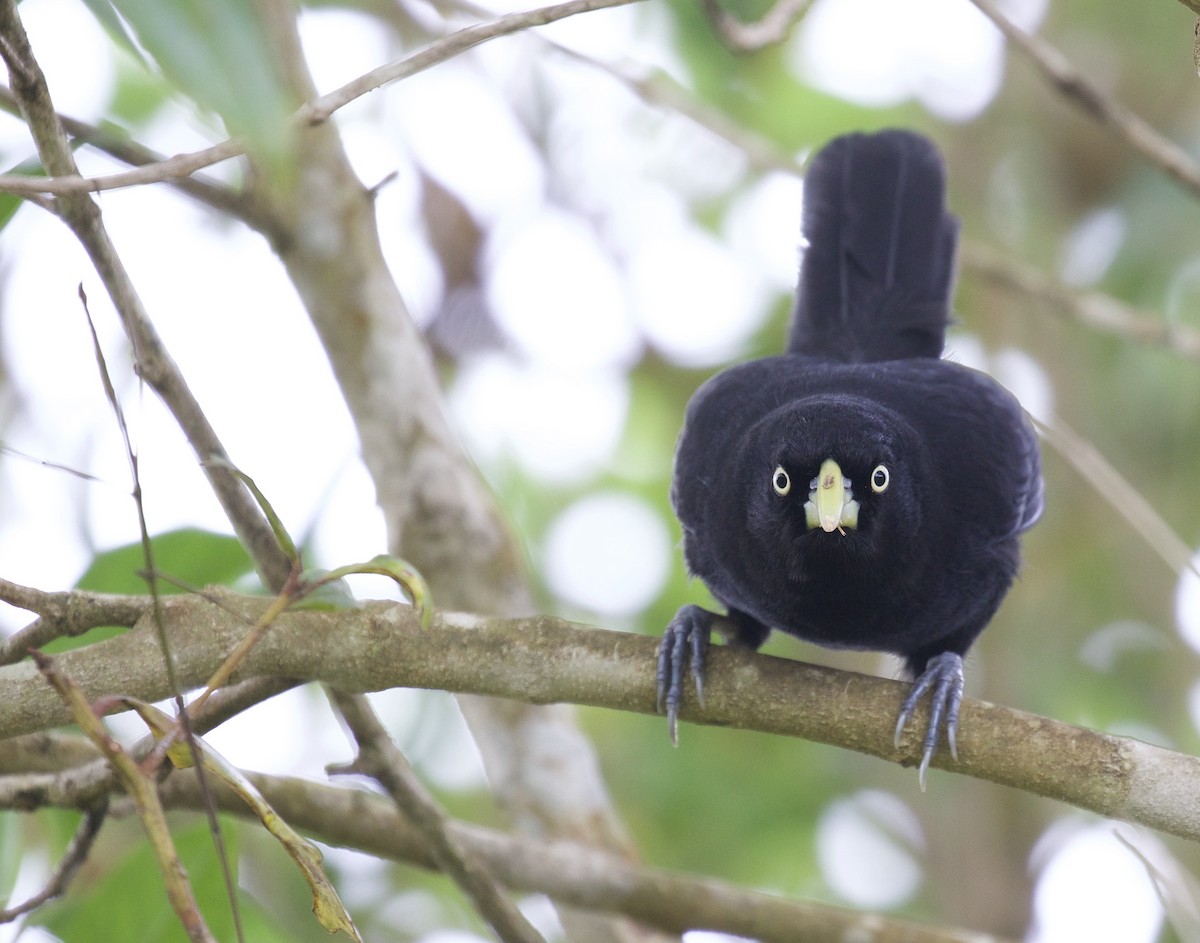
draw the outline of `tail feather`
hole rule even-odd
[[[928,139],[908,131],[890,130],[872,134],[851,134],[833,140],[815,156],[804,181],[804,231],[808,244],[802,263],[797,300],[788,351],[853,362],[941,356],[949,312],[958,221],[945,210],[945,171],[937,148]]]

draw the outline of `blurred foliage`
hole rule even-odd
[[[610,789],[646,862],[841,903],[819,863],[815,839],[821,817],[837,799],[872,788],[897,795],[914,811],[924,832],[923,883],[901,912],[1016,936],[1027,930],[1035,879],[1030,850],[1053,821],[1080,817],[1054,804],[999,787],[935,772],[923,795],[912,772],[820,745],[727,730],[683,727],[679,749],[671,749],[661,720],[587,710],[580,713],[596,744]],[[719,45],[699,3],[663,0],[661,6],[687,89],[702,106],[767,139],[785,156],[802,152],[845,130],[898,124],[918,128],[938,140],[950,169],[950,206],[963,218],[963,238],[998,248],[1050,275],[1058,275],[1071,234],[1096,210],[1116,210],[1124,228],[1119,250],[1090,287],[1179,323],[1196,325],[1199,204],[1049,89],[1023,59],[1008,55],[1002,89],[982,114],[960,124],[939,120],[911,101],[880,109],[849,103],[797,79],[781,46],[738,56]],[[1025,542],[1024,575],[968,662],[968,694],[1072,722],[1135,734],[1192,753],[1200,746],[1190,707],[1200,667],[1174,626],[1176,577],[1060,456],[1046,449],[1047,514]],[[964,273],[956,301],[962,328],[992,353],[1011,347],[1031,354],[1053,383],[1055,410],[1137,485],[1190,546],[1200,541],[1196,470],[1200,465],[1200,370],[1194,362],[1065,320],[1041,304],[1003,291]],[[285,96],[257,46],[254,5],[87,1],[124,48],[110,117],[137,134],[181,91],[269,150],[276,145]],[[1052,0],[1040,32],[1130,108],[1174,140],[1192,144],[1200,134],[1199,85],[1192,63],[1193,18],[1180,3]],[[614,488],[646,500],[678,539],[668,500],[672,447],[688,396],[720,363],[701,369],[679,366],[647,344],[627,370],[631,402],[619,446],[600,471],[568,484],[539,481],[507,456],[483,467],[528,548],[536,577],[544,533],[560,511],[585,494]],[[159,878],[132,828],[122,828],[94,859],[67,902],[44,910],[36,920],[64,939],[175,940]],[[389,895],[376,894],[362,924],[369,938],[408,939],[443,921],[477,926],[441,878],[389,866]],[[280,867],[259,835],[230,829],[250,892],[243,906],[249,940],[318,939],[301,884],[254,894]],[[233,538],[183,530],[156,538],[157,567],[190,583],[235,582],[253,570]],[[56,855],[75,821],[68,815],[24,819],[4,817],[0,879],[12,886],[14,842],[40,844]],[[703,601],[704,588],[687,580],[677,553],[659,598],[618,626],[656,635],[682,601]],[[118,592],[142,592],[140,547],[99,554],[79,586]],[[204,826],[191,824],[178,835],[200,898],[223,899]],[[885,675],[896,668],[878,655],[826,651],[775,638],[767,651]],[[746,169],[719,198],[689,198],[688,211],[708,229],[718,233],[735,198],[759,179]],[[789,301],[783,292],[768,301],[769,316],[738,357],[771,353],[782,344]],[[388,4],[346,2],[407,48],[419,28]],[[453,812],[486,821],[495,813],[481,792],[443,795]],[[470,258],[441,257],[442,270],[477,274],[479,240],[447,241],[442,252],[469,247]],[[514,114],[535,132],[555,97],[510,103]],[[1200,873],[1200,851],[1179,841],[1167,845],[1191,873]],[[169,80],[144,71],[127,23]],[[542,584],[545,608],[604,623],[561,602]],[[644,128],[626,146],[666,147]],[[555,159],[547,135],[531,134],[546,162]],[[206,911],[221,939],[230,938],[214,907]],[[198,24],[190,18],[202,8],[226,17]],[[447,382],[453,384],[458,364],[446,361]],[[570,192],[555,193],[572,210]]]

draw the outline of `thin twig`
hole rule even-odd
[[[102,752],[134,802],[165,882],[168,898],[188,936],[195,943],[216,943],[200,912],[197,902],[175,848],[153,777],[142,770],[138,764],[109,734],[93,712],[83,692],[68,675],[61,671],[56,660],[37,653],[35,657],[38,669],[61,698],[75,722]]]
[[[721,6],[718,0],[704,0],[704,7],[723,44],[733,52],[742,53],[754,52],[782,42],[788,37],[791,29],[807,12],[814,0],[779,0],[757,21],[745,22],[732,15]]]
[[[492,21],[469,26],[436,40],[417,52],[379,67],[332,92],[312,100],[300,107],[293,117],[298,124],[317,124],[328,120],[334,112],[367,93],[451,59],[484,42],[582,13],[629,4],[639,0],[570,0],[565,3],[502,16]],[[152,162],[136,161],[144,166],[113,174],[83,178],[76,169],[54,171],[47,167],[49,176],[42,177],[14,174],[0,174],[0,191],[24,194],[50,193],[63,195],[94,192],[163,182],[189,176],[204,168],[246,154],[245,144],[239,138],[232,138],[208,148]]]
[[[8,923],[63,895],[89,855],[100,829],[107,817],[109,803],[106,797],[87,809],[75,833],[69,842],[58,864],[43,889],[22,903],[0,911],[0,923]]]
[[[335,112],[356,99],[387,84],[406,78],[456,56],[483,42],[539,26],[582,13],[630,4],[639,0],[570,0],[564,3],[506,15],[489,22],[471,25],[432,42],[417,52],[381,66],[302,106],[295,114],[298,120],[312,124],[323,122]]]
[[[329,691],[331,702],[345,721],[356,741],[358,754],[350,765],[329,770],[338,773],[361,773],[377,781],[424,840],[439,868],[456,883],[505,943],[545,943],[544,939],[504,892],[482,861],[459,841],[450,829],[451,820],[420,781],[408,760],[392,741],[364,696]]]
[[[1092,443],[1077,433],[1059,417],[1052,417],[1049,422],[1035,422],[1044,440],[1109,502],[1120,516],[1137,531],[1147,545],[1178,575],[1194,567],[1191,549],[1149,502],[1142,490],[1132,485],[1104,456]]]
[[[105,229],[99,209],[88,193],[66,192],[56,197],[55,209],[88,253],[119,315],[133,347],[136,365],[141,376],[159,395],[177,420],[202,464],[214,458],[227,456],[217,435],[157,333],[126,270]],[[50,177],[78,177],[78,167],[17,14],[14,0],[2,0],[0,7],[4,58],[9,68],[11,89],[33,136],[43,166]],[[204,470],[232,525],[269,586],[283,585],[291,566],[277,546],[272,531],[243,485],[228,470],[216,464],[203,464]]]
[[[1005,35],[1012,44],[1030,59],[1046,79],[1061,95],[1099,123],[1109,127],[1152,164],[1194,194],[1200,196],[1200,165],[1184,150],[1160,134],[1136,114],[1118,102],[1085,76],[1056,48],[1040,37],[1023,31],[1004,15],[992,0],[970,0]]]
[[[1113,297],[1099,292],[1075,289],[1047,277],[1030,267],[979,244],[967,242],[962,245],[959,258],[964,271],[1024,297],[1042,303],[1053,314],[1074,319],[1080,323],[1135,343],[1163,347],[1187,359],[1200,360],[1200,332],[1188,325],[1172,323],[1150,312],[1135,309]]]
[[[64,129],[71,137],[136,168],[152,165],[168,164],[172,160],[112,129],[91,124],[60,113],[58,117]],[[212,178],[192,173],[187,175],[176,174],[161,179],[202,203],[234,217],[253,223],[260,209],[242,193]],[[0,110],[20,117],[19,106],[10,89],[0,86]],[[9,192],[19,192],[30,198],[29,183],[36,184],[37,178],[25,178],[15,174],[0,177],[12,181],[13,189]],[[83,177],[66,188],[82,188]]]
[[[183,692],[176,673],[172,650],[162,625],[162,600],[159,590],[153,545],[146,517],[141,484],[139,455],[134,448],[121,404],[111,380],[103,350],[88,306],[86,294],[81,283],[78,291],[91,336],[95,356],[104,392],[116,420],[129,464],[132,483],[132,492],[141,542],[142,557],[147,571],[145,577],[152,599],[151,618],[162,653],[166,677],[171,690],[181,732],[202,785],[206,774],[198,746],[190,725],[190,717],[183,700]],[[245,939],[224,836],[218,825],[215,807],[209,807],[209,823],[225,883],[237,941]]]

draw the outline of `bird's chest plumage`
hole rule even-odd
[[[886,648],[881,639],[897,644],[910,637],[924,623],[941,615],[949,574],[933,555],[915,551],[924,536],[915,533],[913,543],[864,547],[866,540],[852,532],[844,534],[812,531],[791,542],[787,552],[775,557],[773,566],[740,566],[726,572],[736,572],[738,606],[771,627],[795,636],[832,647],[861,648]]]

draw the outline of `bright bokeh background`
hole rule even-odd
[[[688,394],[721,365],[779,349],[798,257],[802,183],[625,81],[629,76],[681,91],[700,108],[798,158],[840,131],[902,123],[928,132],[943,146],[964,235],[1073,285],[1105,291],[1177,323],[1197,326],[1197,205],[1053,97],[966,0],[819,0],[781,48],[739,59],[720,49],[694,5],[653,0],[502,40],[349,105],[337,118],[356,168],[369,186],[396,174],[378,193],[379,224],[394,276],[446,365],[448,408],[465,444],[521,533],[546,609],[612,627],[656,634],[679,603],[704,599],[685,579],[666,497],[672,446]],[[1198,872],[1196,850],[1004,790],[935,772],[924,795],[911,772],[823,747],[741,733],[687,728],[675,752],[656,721],[584,712],[614,794],[647,861],[861,908],[889,910],[1050,943],[1172,940],[1147,868]],[[162,187],[103,193],[104,218],[155,322],[237,464],[254,477],[318,566],[369,558],[384,547],[383,525],[348,415],[315,335],[279,264],[260,236]],[[138,537],[123,446],[102,393],[77,289],[82,283],[137,443],[151,531],[229,530],[182,438],[153,396],[139,389],[116,318],[91,268],[64,228],[38,208],[23,207],[0,235],[0,575],[48,590],[73,585],[96,555]],[[967,693],[1195,752],[1200,715],[1200,577],[1176,578],[1101,496],[1049,451],[1047,518],[1029,538],[1025,575],[970,662]],[[1095,443],[1193,547],[1200,537],[1195,469],[1200,458],[1200,378],[1196,364],[1054,318],[1054,312],[996,290],[966,271],[948,355],[997,375],[1042,419],[1058,414]],[[1200,88],[1190,65],[1191,24],[1181,5],[1025,0],[1004,7],[1024,29],[1042,29],[1134,109],[1196,151]],[[111,44],[79,0],[25,0],[20,10],[61,111],[91,122],[118,115],[137,139],[168,154],[205,145],[216,123],[169,96]],[[209,739],[233,761],[258,769],[316,775],[350,750],[315,694],[297,690],[225,726]],[[489,818],[482,767],[450,697],[398,690],[377,697],[398,740],[456,812]],[[350,878],[346,901],[402,935],[436,942],[475,938],[442,883],[334,849],[330,859]],[[304,12],[305,49],[322,92],[413,45],[385,21],[333,3]],[[775,639],[771,651],[890,675],[896,667],[882,656],[826,652]],[[0,156],[12,167],[32,153],[22,124],[0,117]],[[15,872],[17,898],[37,886],[51,858],[28,852]],[[119,169],[85,147],[78,158],[89,175]],[[439,17],[414,2],[413,22],[430,28]],[[553,930],[549,907],[533,899],[530,915]],[[5,629],[24,624],[20,612],[0,611]]]

